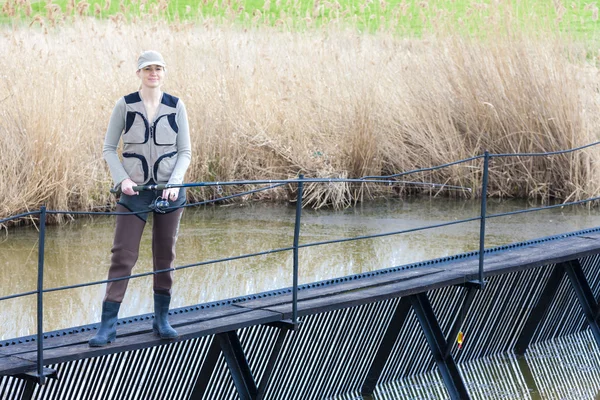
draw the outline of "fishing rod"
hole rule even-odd
[[[186,188],[222,186],[243,185],[280,184],[292,184],[301,182],[306,183],[386,183],[390,186],[393,184],[398,184],[420,186],[433,187],[443,189],[461,190],[470,192],[473,190],[467,187],[427,182],[401,181],[397,180],[371,179],[356,178],[352,179],[336,178],[302,178],[304,179],[258,180],[232,181],[220,182],[197,182],[177,184],[161,184],[137,185],[132,187],[133,191],[162,190],[173,188]],[[121,194],[120,186],[109,191],[114,194]]]

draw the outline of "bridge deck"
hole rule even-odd
[[[298,292],[298,315],[301,316],[425,292],[439,288],[464,283],[478,278],[478,257],[471,256],[421,267],[377,274],[366,278],[343,280],[339,283],[312,287]],[[180,334],[179,341],[230,331],[250,326],[290,319],[292,312],[292,293],[287,293],[233,303],[228,305],[178,313],[171,316],[170,320]],[[485,275],[497,275],[557,263],[600,253],[600,233],[589,233],[489,253],[485,255]],[[166,343],[152,334],[150,320],[137,321],[118,326],[118,338],[116,342],[103,348],[89,348],[86,341],[94,334],[89,331],[44,339],[44,364],[48,365],[120,352],[151,347]],[[12,375],[35,370],[37,343],[31,342],[0,347],[0,375]]]

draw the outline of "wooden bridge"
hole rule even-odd
[[[486,283],[483,289],[478,283],[479,253],[475,252],[301,286],[297,305],[299,324],[292,321],[292,290],[288,289],[175,310],[170,319],[181,335],[175,342],[163,342],[150,332],[152,315],[121,319],[119,323],[117,341],[104,348],[90,348],[87,344],[95,325],[47,334],[43,343],[46,383],[40,386],[36,366],[38,344],[30,337],[0,343],[0,391],[2,399],[211,399],[319,399],[360,393],[367,399],[380,385],[405,377],[434,372],[443,378],[448,398],[465,399],[471,396],[459,366],[475,359],[513,352],[523,355],[530,343],[544,341],[590,329],[600,347],[598,298],[600,293],[600,229],[594,229],[487,250],[484,255]],[[455,339],[459,330],[465,333],[464,347],[459,351]]]
[[[37,291],[6,296],[1,299],[38,294],[38,335],[0,343],[0,392],[3,400],[31,399],[82,400],[246,399],[257,400],[325,399],[361,395],[367,399],[383,385],[407,377],[433,373],[443,380],[447,398],[470,399],[468,375],[461,372],[461,366],[476,359],[503,354],[524,354],[531,343],[542,342],[589,329],[600,347],[599,309],[600,279],[600,228],[485,250],[485,220],[537,209],[487,215],[486,206],[490,160],[494,158],[556,156],[600,145],[600,141],[577,148],[546,153],[485,154],[439,166],[391,175],[344,179],[299,178],[273,181],[199,182],[177,186],[270,185],[234,195],[240,196],[285,185],[296,187],[296,217],[293,246],[269,252],[293,251],[293,288],[174,310],[171,320],[181,336],[174,342],[159,341],[150,331],[152,314],[119,320],[118,341],[104,348],[89,348],[87,342],[95,326],[78,327],[64,332],[43,333],[43,286],[44,234],[47,213],[78,214],[71,211],[34,211],[4,219],[0,222],[36,215],[40,223]],[[397,179],[412,174],[461,165],[471,168],[481,160],[481,213],[478,217],[403,231],[299,245],[303,183],[323,183],[407,185],[412,184],[467,191],[472,189]],[[479,251],[297,287],[299,248],[399,234],[417,230],[442,227],[472,221],[480,221]],[[543,208],[548,208],[600,201],[598,197]],[[459,332],[465,332],[464,347],[459,350],[455,341]],[[265,254],[266,252],[229,258],[234,259]],[[138,190],[155,190],[155,184]],[[72,289],[78,285],[51,290]]]

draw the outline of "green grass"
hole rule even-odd
[[[504,29],[516,26],[527,31],[552,30],[571,33],[581,37],[595,37],[599,29],[597,4],[588,0],[575,0],[566,2],[543,0],[482,0],[478,2],[466,0],[244,0],[175,0],[168,1],[146,0],[127,0],[117,1],[95,0],[85,1],[53,0],[60,8],[63,19],[81,14],[81,9],[86,8],[82,15],[104,19],[117,17],[130,21],[138,19],[165,19],[169,21],[213,22],[219,24],[235,24],[243,27],[276,26],[289,30],[302,30],[334,24],[370,32],[384,30],[409,36],[418,36],[426,32],[437,32],[451,30],[473,35],[480,35],[490,29]],[[31,2],[32,13],[28,16],[22,1],[5,0],[0,20],[7,24],[12,21],[29,22],[37,15],[47,19],[48,15],[47,1]]]

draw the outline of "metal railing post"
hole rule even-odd
[[[485,239],[485,229],[487,209],[487,194],[488,182],[489,156],[489,152],[486,150],[484,154],[483,176],[482,180],[481,203],[480,223],[480,227],[479,260],[479,284],[482,288],[485,284],[484,279],[484,261]]]
[[[297,307],[298,277],[299,263],[298,250],[300,231],[300,224],[302,208],[303,180],[304,175],[299,175],[296,210],[294,235],[293,250],[293,302],[292,321],[295,326],[297,323]]]
[[[44,257],[46,218],[46,207],[42,206],[40,210],[39,242],[38,247],[38,274],[37,297],[37,369],[38,381],[41,386],[45,383],[45,379],[43,367],[43,285]]]

